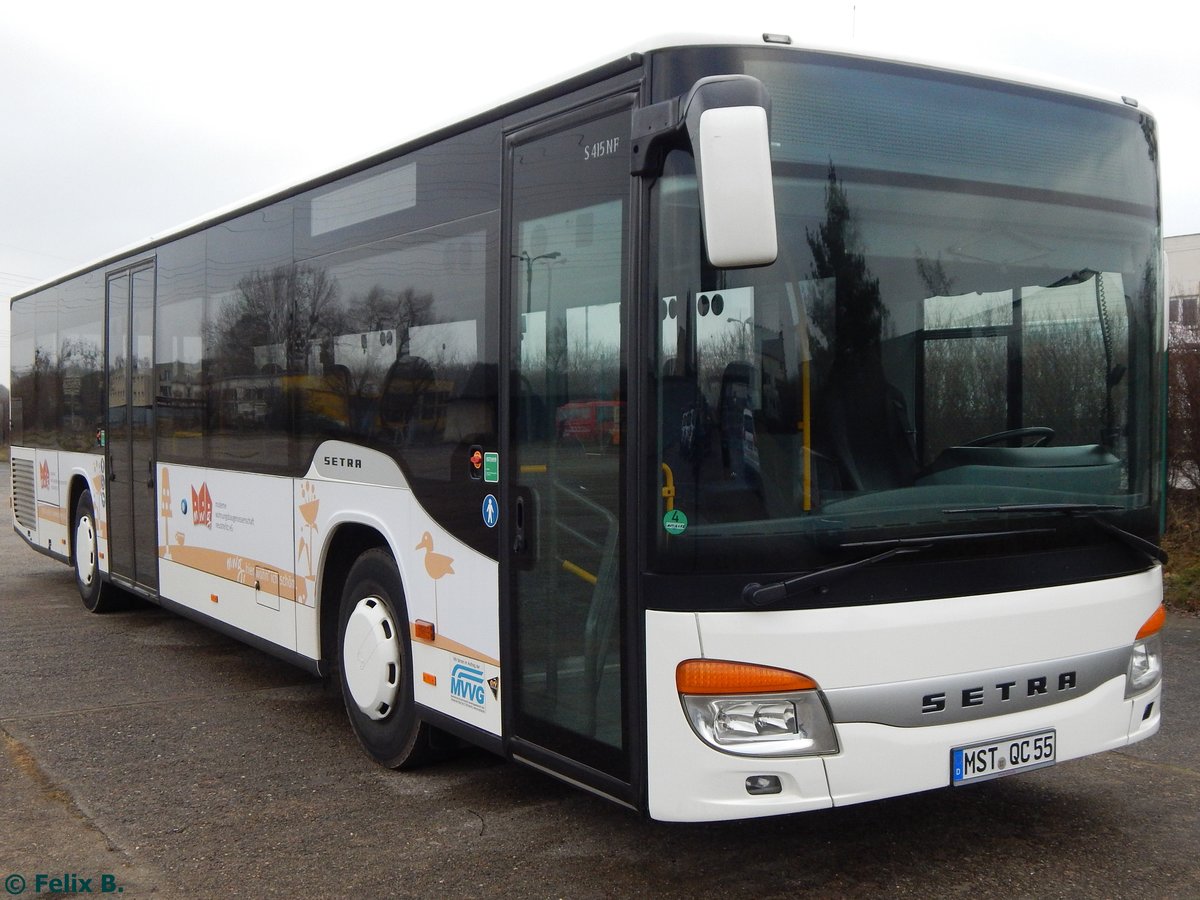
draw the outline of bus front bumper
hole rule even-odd
[[[652,818],[668,821],[716,821],[785,814],[852,804],[945,787],[954,783],[955,750],[1003,747],[1022,737],[1053,743],[1053,764],[1126,745],[1157,733],[1161,719],[1161,682],[1136,697],[1125,698],[1125,676],[1111,677],[1079,696],[1044,707],[945,724],[904,727],[873,722],[833,721],[839,749],[833,753],[808,757],[777,758],[736,755],[710,747],[691,729],[675,685],[675,669],[680,660],[703,656],[699,614],[647,613],[647,664],[648,808]],[[1038,767],[1015,758],[1019,751],[1014,747],[1014,764],[985,775],[995,777]]]

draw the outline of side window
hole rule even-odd
[[[355,246],[363,246],[401,234],[411,234],[447,223],[458,222],[499,207],[500,129],[493,124],[455,136],[312,190],[297,200],[295,217],[295,247],[297,259],[310,259]]]
[[[38,446],[57,447],[60,414],[62,373],[58,342],[58,310],[61,291],[60,286],[38,295],[35,301],[35,345],[34,358],[35,398],[34,418]]]
[[[305,370],[309,342],[324,325],[323,315],[332,296],[319,271],[292,261],[292,206],[288,202],[256,211],[209,230],[207,249],[207,287],[208,317],[204,331],[205,383],[205,428],[209,448],[208,459],[217,464],[262,471],[289,471],[296,463],[290,436],[289,377]]]
[[[29,446],[37,443],[33,419],[36,402],[38,380],[34,313],[36,298],[28,297],[13,304],[11,308],[11,421],[12,429],[11,440],[13,444]],[[27,414],[29,418],[29,427],[25,427]]]
[[[175,243],[160,251],[158,257],[158,314],[156,318],[156,390],[158,453],[165,460],[198,464],[204,464],[204,353],[203,340],[205,316],[205,234],[199,234]]]
[[[371,443],[397,456],[412,480],[449,482],[459,466],[464,473],[469,446],[495,443],[495,364],[486,341],[485,313],[490,284],[494,281],[494,216],[479,216],[459,224],[385,241],[309,262],[328,283],[334,300],[328,319],[331,327],[314,345],[309,355],[311,366],[298,426],[308,438],[348,436]],[[340,391],[345,400],[335,409],[334,393]]]
[[[96,430],[101,427],[104,413],[103,374],[104,287],[100,278],[95,274],[78,277],[62,286],[62,301],[59,314],[58,355],[61,372],[61,409],[58,414],[60,447],[65,450],[101,452]]]

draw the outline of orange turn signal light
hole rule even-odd
[[[701,659],[691,659],[681,662],[677,667],[676,675],[677,689],[681,694],[700,695],[778,693],[817,689],[817,683],[807,676],[785,669],[732,661]]]
[[[1160,604],[1156,611],[1149,617],[1138,632],[1136,638],[1139,640],[1150,636],[1160,631],[1164,624],[1166,615],[1164,606]]]
[[[435,628],[433,623],[423,620],[417,620],[413,622],[412,631],[413,637],[419,640],[430,642],[434,641],[435,637]]]

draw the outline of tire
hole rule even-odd
[[[85,608],[94,613],[103,613],[115,608],[113,589],[104,581],[98,565],[98,531],[93,501],[89,491],[84,491],[76,503],[72,529],[73,545],[73,565],[77,588]]]
[[[338,632],[338,670],[343,700],[351,723],[362,747],[372,759],[387,768],[410,769],[429,761],[433,756],[431,727],[417,717],[413,697],[411,654],[408,636],[408,622],[400,577],[393,558],[383,549],[372,549],[362,554],[351,567],[340,602]]]

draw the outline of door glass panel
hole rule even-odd
[[[107,288],[108,312],[107,356],[108,370],[106,440],[108,452],[108,469],[109,485],[107,493],[109,548],[111,572],[130,579],[134,575],[132,542],[127,539],[132,532],[133,517],[131,489],[132,469],[130,452],[129,351],[129,276],[125,274],[109,279]]]
[[[621,561],[622,435],[625,406],[621,330],[627,275],[629,164],[629,114],[622,111],[513,149],[513,208],[510,289],[513,364],[511,466],[515,484],[514,529],[518,536],[511,584],[517,652],[517,734],[558,752],[618,776],[626,772],[620,605]]]
[[[148,587],[157,587],[157,564],[158,552],[157,529],[156,480],[153,466],[154,414],[155,384],[153,362],[155,270],[151,267],[137,270],[132,274],[131,311],[131,342],[129,358],[130,393],[129,398],[131,457],[136,579],[139,583]]]
[[[153,334],[155,287],[155,269],[151,265],[109,277],[107,285],[108,330],[107,357],[108,368],[106,437],[109,483],[107,493],[109,552],[112,573],[152,589],[157,587],[157,513],[153,464],[154,403]]]

